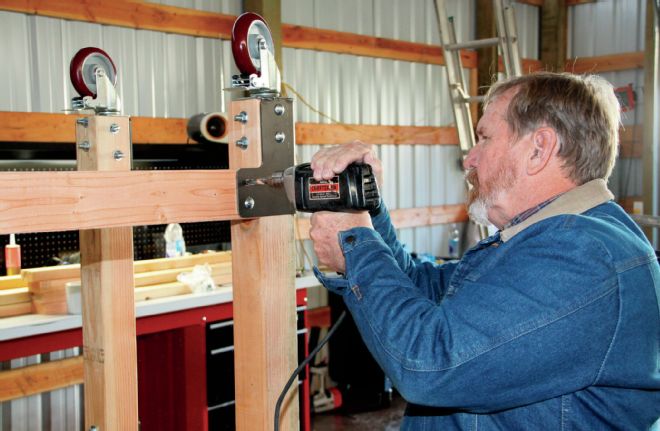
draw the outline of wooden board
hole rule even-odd
[[[231,226],[234,329],[235,348],[234,352],[235,370],[236,428],[239,431],[272,430],[276,400],[290,374],[297,367],[295,272],[293,242],[293,218],[290,214],[249,220],[233,221]],[[250,145],[246,151],[230,147],[230,165],[232,169],[257,166],[261,164],[260,124],[256,117],[250,116],[250,121],[245,125],[233,122],[230,129],[230,143],[243,136],[250,136]],[[283,405],[280,429],[289,431],[298,429],[298,410],[297,387],[293,387]],[[230,117],[241,111],[258,111],[258,101],[245,100],[231,102]]]
[[[22,303],[6,305],[0,305],[0,318],[7,317],[29,314],[32,312],[32,304],[24,302]]]
[[[598,74],[597,73],[628,70],[644,68],[644,51],[638,52],[630,52],[618,54],[568,59],[565,66],[565,71],[579,74],[588,73]]]
[[[8,401],[13,399],[25,397],[74,385],[83,383],[83,375],[82,356],[76,357],[43,363],[9,370],[0,372],[0,402]]]
[[[22,112],[0,111],[0,141],[19,142],[76,143],[75,128],[76,120],[83,116],[76,114],[46,113],[36,112]],[[188,139],[186,130],[188,118],[167,118],[131,117],[131,124],[132,133],[131,137],[133,144],[196,144],[196,142]]]
[[[0,306],[5,305],[10,305],[20,303],[31,303],[31,297],[27,287],[19,287],[21,288],[16,288],[4,290],[0,291]]]
[[[134,0],[107,0],[103,1],[93,0],[3,0],[0,4],[0,9],[52,17],[139,29],[144,29],[189,35],[217,38],[230,39],[232,26],[236,17],[187,8],[175,7]]]
[[[13,275],[9,276],[4,276],[0,277],[0,291],[6,289],[11,289],[26,286],[26,282],[23,279],[21,275]]]
[[[377,144],[395,144],[448,145],[458,145],[458,137],[455,127],[400,126],[357,125],[347,124],[297,123],[296,128],[296,137],[298,145],[306,145],[341,144],[351,142],[355,140],[360,140],[366,143]]]
[[[390,214],[393,224],[397,228],[406,228],[427,226],[458,222],[464,222],[468,220],[465,204],[457,204],[453,205],[445,205],[391,210]],[[297,239],[305,240],[309,238],[310,221],[308,217],[297,216],[296,218],[297,226]]]
[[[110,227],[222,220],[230,220],[238,217],[235,199],[236,191],[235,172],[231,170],[188,170],[184,171],[75,172],[0,172],[0,181],[3,185],[3,209],[0,213],[0,234],[47,231],[61,231],[102,227]]]
[[[283,25],[282,30],[284,47],[296,48],[355,55],[440,65],[445,65],[443,52],[440,46],[430,45],[391,39],[382,38],[359,34],[291,25]],[[476,55],[474,51],[466,50],[461,50],[460,56],[463,67],[470,68],[476,68]]]

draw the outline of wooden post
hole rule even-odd
[[[478,62],[477,71],[477,88],[474,94],[485,95],[492,84],[498,80],[498,46],[491,46],[477,49],[477,58]],[[479,11],[476,15],[477,24],[476,29],[476,35],[477,39],[483,39],[497,37],[496,18],[494,12],[492,0],[477,0],[477,10]],[[479,115],[473,115],[473,121],[476,125],[481,113],[479,108]]]
[[[544,0],[541,10],[541,36],[540,45],[541,61],[544,69],[549,71],[558,72],[564,71],[567,55],[568,46],[567,13],[566,0]]]
[[[233,309],[234,314],[236,427],[237,431],[272,430],[274,422],[274,408],[278,397],[290,375],[297,366],[296,322],[293,247],[293,215],[281,215],[249,220],[232,221],[231,234],[232,239]],[[261,156],[260,99],[247,99],[231,102],[230,119],[243,110],[247,112],[249,121],[245,125],[234,121],[230,128],[229,141],[230,166],[234,169],[261,166]],[[297,430],[299,426],[297,384],[294,384],[281,408],[280,430]],[[234,143],[242,137],[247,137],[249,144],[246,150],[239,149]]]
[[[660,53],[660,36],[656,22],[657,18],[654,1],[648,0],[646,6],[645,52],[643,105],[644,109],[643,128],[642,183],[644,214],[651,215],[658,215],[658,204],[660,197],[658,190],[658,182],[657,161],[660,153],[658,149],[660,136],[658,125],[658,114],[659,108],[658,104],[659,88],[660,84],[658,71],[656,66]],[[657,249],[658,246],[658,229],[648,228],[644,229],[647,236]]]
[[[84,395],[85,429],[90,430],[94,426],[100,431],[124,430],[138,431],[137,386],[137,364],[133,272],[133,248],[132,227],[80,230],[84,375]],[[79,121],[76,127],[78,170],[129,171],[131,167],[131,149],[128,117],[108,116],[89,116],[86,123]]]

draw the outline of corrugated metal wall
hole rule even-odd
[[[126,115],[164,117],[187,117],[202,111],[225,111],[226,101],[222,88],[226,87],[234,67],[229,42],[218,40],[84,23],[0,11],[0,58],[6,59],[0,70],[0,110],[58,112],[70,107],[70,100],[75,94],[68,77],[68,63],[77,50],[86,46],[98,46],[107,51],[119,68],[118,87]],[[347,123],[428,126],[447,126],[453,123],[444,68],[432,65],[284,48],[283,79],[307,99],[312,106],[338,120]],[[282,19],[289,23],[438,45],[439,38],[432,0],[399,1],[395,0],[282,0]],[[465,200],[459,150],[453,146],[382,145],[378,149],[386,170],[383,192],[390,209],[461,203]],[[0,405],[1,430],[79,430],[81,406],[79,386]],[[439,255],[447,254],[447,226],[403,229],[400,238],[411,250]],[[517,4],[518,27],[523,57],[537,58],[538,8]],[[454,16],[459,40],[474,39],[475,1],[454,0],[449,2],[449,14]],[[241,0],[163,0],[164,4],[237,15],[241,10]],[[12,368],[78,353],[67,351],[17,360],[2,366]],[[317,113],[298,102],[296,106],[298,122],[328,122]],[[298,147],[298,161],[307,161],[318,147]]]
[[[352,123],[412,126],[448,126],[454,123],[444,67],[407,62],[284,48],[284,81],[291,85],[319,110],[340,122]],[[411,3],[392,0],[363,0],[315,1],[283,0],[283,21],[288,23],[437,45],[439,36],[433,0],[417,0]],[[457,147],[443,146],[383,145],[377,149],[386,170],[382,193],[390,209],[461,203],[465,200],[462,170],[459,163],[460,153]],[[447,255],[448,226],[401,229],[399,237],[411,250],[440,256]],[[523,57],[538,58],[538,8],[516,3],[516,13]],[[475,1],[448,1],[448,14],[455,17],[455,25],[458,41],[475,39]],[[298,121],[328,123],[329,121],[298,102]],[[299,160],[308,160],[318,147],[305,147],[298,150]]]
[[[597,2],[574,6],[569,9],[568,22],[569,30],[568,57],[589,57],[645,50],[645,32],[646,0],[600,0]],[[634,196],[642,196],[642,163],[640,159],[620,159],[610,180],[610,187],[617,197]],[[644,70],[635,70],[600,73],[617,88],[632,84],[637,94],[637,105],[635,109],[624,114],[623,125],[639,125],[643,122]],[[641,128],[638,128],[640,136],[638,145],[642,145]]]

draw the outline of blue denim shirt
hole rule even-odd
[[[568,192],[524,222],[489,237],[467,251],[460,261],[437,265],[431,263],[415,264],[397,240],[386,209],[372,219],[376,230],[358,227],[338,234],[346,262],[346,276],[328,277],[316,270],[318,279],[331,291],[342,295],[368,348],[408,404],[402,430],[647,430],[660,415],[660,270],[653,250],[634,222],[614,203],[603,180],[595,180]]]

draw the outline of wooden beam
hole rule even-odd
[[[578,5],[592,3],[594,3],[598,0],[565,0],[566,7],[567,6],[574,6]]]
[[[657,63],[660,59],[660,31],[658,27],[658,18],[655,10],[655,0],[646,0],[646,6],[644,68],[644,81],[643,104],[644,108],[643,127],[642,188],[643,214],[657,216],[660,204],[660,190],[658,186],[658,166],[657,161],[660,154],[660,129],[658,125],[658,116],[660,109],[658,105],[658,98],[660,94],[660,77]],[[653,245],[657,249],[659,245],[658,229],[654,229],[646,226],[643,230]]]
[[[175,7],[140,1],[130,0],[108,0],[104,1],[92,0],[3,0],[0,4],[0,9],[37,15],[138,29],[153,30],[195,36],[227,39],[231,39],[231,31],[235,17],[188,8]]]
[[[230,220],[238,218],[236,206],[236,189],[235,170],[188,170],[184,171],[77,172],[0,172],[0,182],[3,186],[2,210],[0,214],[0,234],[49,231],[60,231],[106,227],[128,226],[185,222]]]
[[[544,69],[551,71],[560,72],[564,70],[567,54],[568,29],[567,24],[567,12],[565,0],[545,0],[541,12],[541,34],[540,41],[541,61]]]
[[[458,145],[458,137],[455,127],[404,126],[355,125],[347,124],[296,123],[296,138],[299,145],[343,144],[357,139],[366,143],[377,144],[404,144],[409,145],[413,144],[432,145]]]
[[[345,124],[295,123],[297,145],[318,144],[340,144],[357,139],[376,144],[403,144],[412,145],[416,144],[429,145],[433,144],[458,145],[458,139],[455,127],[401,126]],[[15,142],[75,143],[75,122],[79,115],[25,112],[0,112],[0,141]],[[131,124],[133,144],[197,144],[193,141],[189,141],[186,131],[187,119],[172,118],[131,117]]]
[[[297,366],[296,313],[293,217],[289,215],[280,215],[248,220],[233,221],[231,226],[233,287],[236,426],[237,431],[272,430],[276,401],[290,374]],[[233,145],[229,147],[230,165],[233,169],[260,166],[262,162],[260,100],[256,99],[232,101],[230,118],[242,111],[248,112],[249,123],[231,122],[229,137],[231,142],[245,136],[251,144],[244,151]],[[280,418],[280,429],[289,431],[298,429],[298,415],[297,384],[285,396]]]
[[[393,224],[397,228],[405,228],[420,227],[459,222],[464,222],[468,220],[467,210],[465,204],[456,204],[452,205],[444,205],[391,210],[390,214]],[[297,239],[301,240],[305,240],[309,239],[310,221],[308,217],[299,217],[296,218],[297,228]]]
[[[364,56],[439,65],[444,65],[444,57],[441,47],[437,46],[404,41],[330,30],[325,30],[307,27],[290,25],[283,25],[283,43],[286,47]],[[460,56],[463,67],[474,69],[477,65],[477,57],[475,51],[461,50]]]
[[[225,39],[230,39],[235,16],[132,0],[4,0],[0,5],[0,10],[4,10],[79,21],[139,29],[143,29],[194,36]],[[348,54],[440,65],[444,65],[442,49],[438,46],[329,30],[286,24],[282,24],[282,45],[286,47]],[[477,54],[470,50],[461,50],[462,65],[467,68],[477,68]],[[532,5],[540,0],[525,0]]]
[[[565,66],[566,71],[579,74],[584,73],[597,73],[638,69],[644,68],[645,56],[644,51],[638,52],[630,52],[618,54],[599,56],[568,59]]]
[[[500,58],[498,58],[498,47],[496,46],[477,48],[478,59],[477,78],[477,92],[471,94],[485,95],[492,84],[498,79],[497,75],[498,71],[504,71],[504,65]],[[476,14],[476,35],[477,39],[483,39],[497,37],[496,19],[493,8],[493,0],[477,0],[477,9],[480,12]],[[478,110],[477,115],[473,115],[473,123],[476,125],[479,119],[480,113]]]
[[[3,402],[15,399],[55,390],[73,385],[80,384],[83,382],[83,359],[81,355],[76,357],[43,363],[0,372],[0,402]]]
[[[83,116],[75,114],[44,113],[34,112],[18,112],[0,111],[0,141],[15,142],[75,143],[75,121]],[[189,140],[186,131],[187,119],[178,118],[131,117],[132,140],[133,144],[196,144],[196,142]]]
[[[106,227],[80,230],[82,329],[83,337],[84,398],[85,429],[116,430],[138,431],[137,386],[137,360],[133,268],[133,235],[132,226],[124,227]],[[89,116],[87,125],[76,124],[77,157],[78,170],[96,172],[131,171],[131,151],[129,119],[125,117]],[[87,141],[91,146],[85,150],[79,145]],[[123,153],[123,158],[112,157],[119,151]],[[121,200],[132,204],[132,200],[125,196]],[[111,132],[111,125],[119,126],[117,131]],[[31,191],[25,194],[32,197]]]

